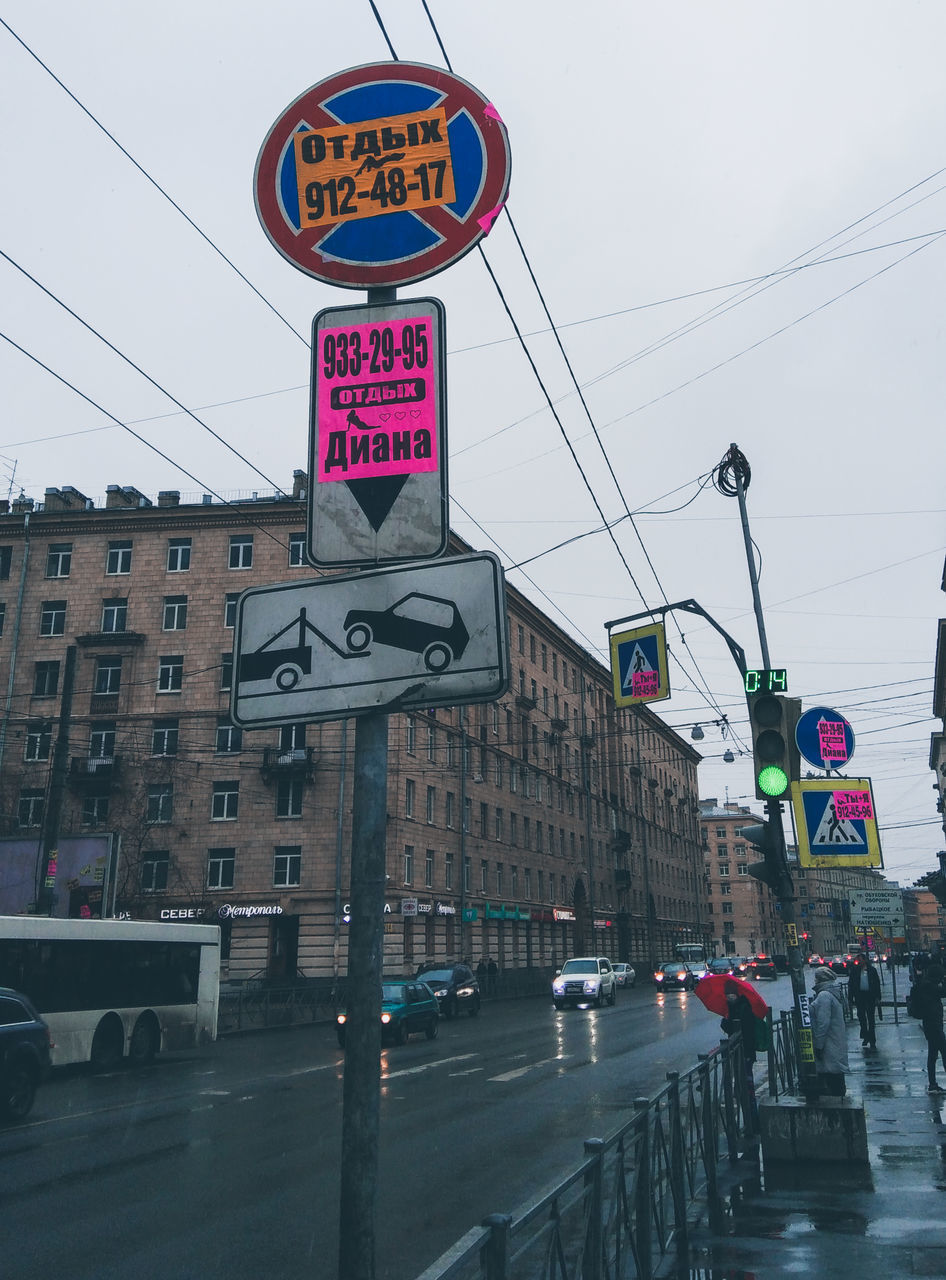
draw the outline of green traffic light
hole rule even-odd
[[[783,795],[789,788],[789,777],[783,769],[775,765],[771,765],[762,769],[757,776],[757,786],[766,796],[777,797]]]

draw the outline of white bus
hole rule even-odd
[[[147,1064],[158,1051],[190,1048],[216,1038],[219,991],[220,929],[214,925],[63,919],[32,916],[0,917],[0,984],[28,995],[50,1027],[53,1066],[90,1062],[99,1067],[115,1066],[125,1055],[135,1065]]]

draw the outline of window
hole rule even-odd
[[[64,578],[70,576],[71,566],[72,543],[59,543],[57,544],[50,544],[47,550],[46,569],[45,574],[46,578]]]
[[[227,718],[222,718],[217,721],[215,744],[215,752],[220,753],[235,753],[242,751],[242,729],[234,725]]]
[[[509,817],[510,843],[513,845],[518,845],[518,815],[511,811]]]
[[[405,779],[405,816],[411,819],[414,815],[415,795],[415,783],[413,779]]]
[[[522,625],[517,624],[517,648],[519,653],[524,653],[524,629]]]
[[[426,790],[426,822],[432,825],[435,821],[436,797],[436,788],[432,786],[428,786]]]
[[[730,902],[726,902],[721,905],[721,912],[725,915],[729,914],[733,914],[734,903]]]
[[[127,598],[104,598],[102,612],[101,629],[102,633],[124,633],[127,629]]]
[[[105,824],[108,819],[110,799],[108,790],[93,790],[84,795],[82,807],[82,824],[91,826]]]
[[[66,608],[66,601],[62,600],[43,601],[41,608],[40,629],[40,636],[63,636],[65,628]]]
[[[433,725],[429,725],[427,732],[427,757],[430,762],[436,762],[436,729]]]
[[[748,876],[748,863],[737,863],[737,874],[741,876]]]
[[[446,852],[444,862],[444,886],[447,891],[453,890],[454,884],[454,855]]]
[[[719,884],[719,890],[720,894],[724,896],[728,896],[732,894],[731,884],[727,883]]]
[[[90,729],[89,744],[89,760],[113,760],[115,755],[116,725],[114,721],[99,721],[92,724]]]
[[[0,580],[5,580],[9,579],[10,575],[12,556],[12,546],[2,546],[0,549]]]
[[[715,834],[717,839],[725,839],[727,835],[727,829],[724,827],[717,827],[715,830]]]
[[[191,548],[192,542],[191,538],[173,538],[168,541],[167,566],[167,572],[182,572],[189,571],[191,562]]]
[[[719,862],[719,873],[720,877],[729,877],[730,873],[730,864],[727,862]]]
[[[208,852],[208,869],[207,888],[212,889],[232,889],[234,884],[235,848],[210,848]]]
[[[424,883],[426,888],[432,888],[434,881],[434,850],[428,848],[425,852],[425,862]]]
[[[184,630],[187,623],[187,595],[177,595],[175,596],[165,596],[164,601],[163,628],[165,631]]]
[[[170,782],[148,785],[147,798],[147,814],[146,821],[150,824],[165,824],[171,822],[173,809],[173,787]]]
[[[110,656],[97,659],[93,688],[96,695],[117,695],[120,689],[122,668],[122,658],[118,656]]]
[[[523,892],[526,899],[531,901],[532,897],[532,872],[530,868],[525,868],[523,874]]]
[[[235,628],[237,609],[237,604],[240,593],[227,593],[225,597],[225,615],[224,624],[226,628],[231,629]]]
[[[413,884],[414,866],[414,845],[405,845],[403,856],[403,884],[409,886]]]
[[[248,569],[252,567],[253,559],[253,534],[248,534],[230,535],[229,544],[229,569]]]
[[[413,717],[408,717],[406,727],[406,750],[408,754],[415,755],[416,747],[416,729],[415,722]]]
[[[39,827],[42,821],[44,798],[44,789],[32,788],[21,790],[18,801],[17,818],[20,828]]]
[[[159,667],[157,691],[161,693],[181,693],[183,676],[183,656],[176,655],[159,657]]]
[[[481,869],[480,882],[480,888],[481,892],[486,893],[488,890],[488,860],[481,860],[480,869]]]
[[[2,635],[5,621],[5,614],[6,606],[4,602],[0,602],[0,635]]]
[[[504,817],[502,808],[496,807],[494,814],[494,838],[498,841],[502,841],[504,837]]]
[[[519,895],[519,872],[517,866],[511,866],[511,873],[510,894],[512,898],[517,898]]]
[[[482,801],[479,806],[479,836],[485,839],[488,835],[488,804]]]
[[[305,558],[305,533],[293,533],[289,535],[289,542],[288,563],[289,567],[301,567],[306,563]]]
[[[166,892],[168,881],[169,851],[146,851],[143,855],[141,873],[141,892],[146,893]]]
[[[279,737],[279,749],[281,754],[301,753],[292,757],[299,759],[304,758],[304,753],[306,742],[306,726],[302,724],[281,725]]]
[[[230,690],[232,686],[233,666],[233,652],[229,651],[221,654],[220,668],[221,672],[220,681],[220,690],[225,691]]]
[[[24,759],[28,761],[45,761],[49,759],[51,743],[51,726],[48,722],[38,721],[28,724],[24,754]]]
[[[234,780],[213,783],[211,817],[214,821],[236,820],[238,813],[238,800],[239,782]]]
[[[132,543],[129,539],[124,541],[109,541],[106,560],[106,575],[126,574],[130,573],[132,558]]]
[[[718,844],[716,851],[718,856],[724,858],[728,857],[728,845],[724,844]]]
[[[300,882],[301,870],[301,846],[276,846],[274,850],[273,875],[273,887],[279,887],[299,886]]]
[[[445,826],[452,829],[455,825],[455,795],[451,792],[447,792],[445,802]]]
[[[152,732],[152,756],[176,756],[178,752],[178,746],[179,724],[177,718],[167,720],[158,720],[154,722]]]
[[[297,777],[277,778],[276,793],[276,818],[296,818],[302,816],[303,779]]]
[[[496,886],[497,896],[502,897],[504,889],[504,864],[500,862],[496,864]]]
[[[37,697],[48,696],[54,696],[58,690],[59,669],[60,665],[58,661],[39,661],[34,664],[34,680],[33,695]]]

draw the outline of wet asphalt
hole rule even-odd
[[[762,1154],[750,1145],[724,1172],[722,1215],[712,1226],[705,1211],[690,1235],[687,1256],[666,1260],[658,1275],[679,1280],[757,1280],[804,1276],[814,1280],[849,1280],[853,1277],[882,1277],[886,1280],[946,1276],[946,1096],[927,1093],[926,1044],[920,1024],[898,1009],[899,1026],[889,1004],[877,1026],[877,1051],[862,1049],[856,1021],[849,1028],[848,1096],[864,1105],[870,1167],[850,1167],[831,1161],[803,1164],[767,1179]],[[760,1098],[764,1094],[763,1071],[757,1067]],[[939,1083],[946,1086],[946,1075],[940,1067]]]

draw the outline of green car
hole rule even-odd
[[[423,981],[407,980],[384,982],[382,986],[381,1020],[382,1026],[382,1041],[404,1044],[412,1033],[423,1031],[428,1040],[433,1040],[438,1036],[440,1015],[438,1001],[428,986]],[[336,1020],[339,1047],[345,1048],[345,1035],[348,1016],[347,1011],[339,1011]]]

